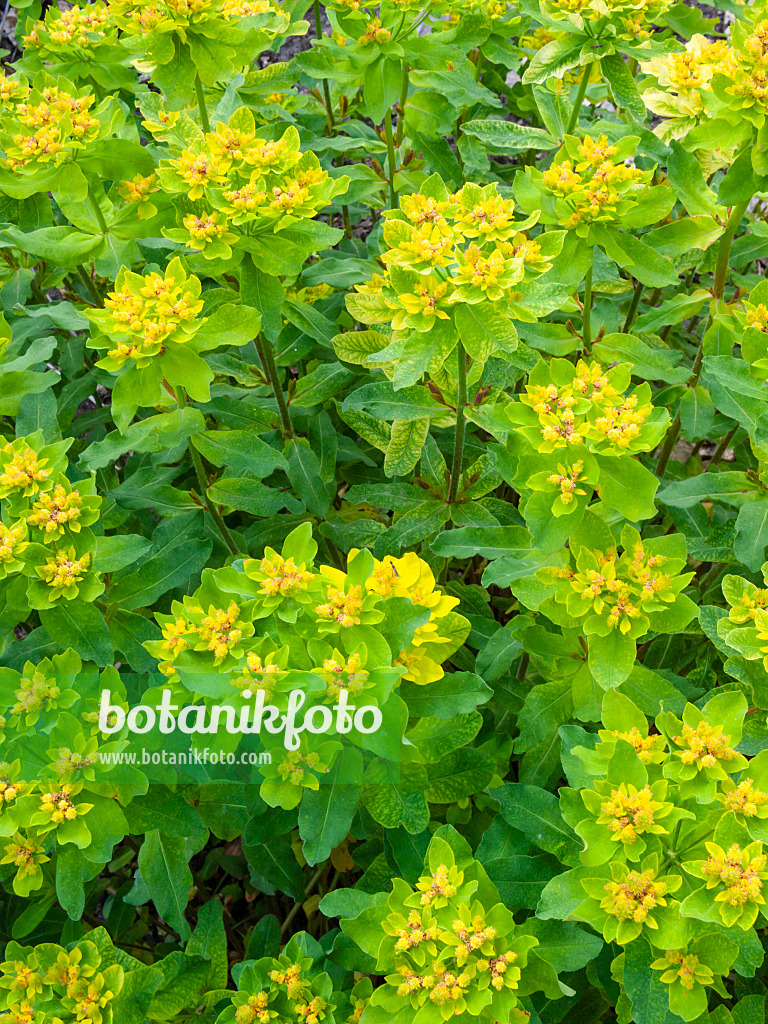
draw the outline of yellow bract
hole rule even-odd
[[[612,835],[612,840],[626,844],[634,844],[640,834],[648,832],[665,833],[666,829],[656,824],[653,816],[666,805],[662,802],[654,800],[650,786],[646,785],[639,789],[631,784],[627,785],[623,783],[617,789],[613,790],[609,799],[601,803],[601,813],[597,820],[598,824],[605,824]]]

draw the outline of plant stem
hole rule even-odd
[[[210,123],[206,101],[203,86],[199,74],[196,74],[194,84],[199,113],[203,132],[207,135],[211,130]]]
[[[733,438],[740,426],[737,423],[724,437],[719,444],[712,458],[704,471],[708,472],[713,466],[717,466],[721,460],[726,450],[728,445]]]
[[[328,79],[323,78],[322,82],[324,99],[326,108],[328,133],[332,134],[335,127],[335,122],[333,114],[333,108]],[[314,0],[313,5],[316,39],[323,39],[323,32],[319,0]]]
[[[401,64],[401,91],[399,107],[399,112],[396,136],[396,144],[399,148],[403,140],[405,125],[405,108],[407,101],[409,85],[409,65],[407,61],[403,60]]]
[[[724,232],[719,241],[713,291],[715,303],[721,301],[723,297],[727,278],[729,259],[732,241],[741,220],[748,207],[748,203],[743,203],[733,207]],[[662,477],[681,429],[681,412],[679,409],[666,436],[655,475]],[[700,342],[690,378],[686,386],[690,388],[696,388],[702,368],[704,352],[704,341]],[[711,312],[702,337],[705,337],[713,318]]]
[[[586,65],[579,86],[578,91],[565,134],[570,135],[578,125],[579,115],[586,93],[587,86],[592,72],[592,63]]]
[[[100,206],[96,197],[89,188],[88,197],[93,208],[93,212],[102,234],[106,235],[109,229]]]
[[[95,285],[89,274],[86,272],[82,265],[78,265],[76,271],[78,276],[87,289],[94,300],[97,306],[101,306],[101,298]]]
[[[586,351],[591,344],[591,319],[592,297],[592,284],[594,257],[594,249],[593,247],[591,262],[586,272],[584,285],[585,285],[583,313],[582,348]]]
[[[679,409],[666,435],[659,459],[656,469],[656,475],[661,478],[665,471],[679,434],[681,425],[681,413]]]
[[[710,569],[701,580],[699,584],[700,595],[705,594],[708,587],[717,577],[723,570],[723,563],[717,562],[712,565]]]
[[[349,209],[349,205],[342,205],[341,209],[342,211],[342,216],[344,227],[345,236],[350,240],[353,236],[353,232]]]
[[[287,932],[290,925],[300,909],[302,909],[303,903],[299,902],[294,904],[283,922],[281,926],[281,936]],[[317,885],[325,869],[325,864],[316,871],[312,878],[308,882],[304,892],[305,898],[310,895]]]
[[[239,550],[223,518],[211,500],[208,495],[208,483],[206,478],[201,456],[194,446],[191,436],[188,445],[201,494],[209,513],[229,550],[235,555],[239,554]],[[186,394],[182,386],[178,386],[175,391],[178,406],[181,410],[187,406]]]
[[[728,271],[728,266],[732,240],[748,207],[748,201],[734,206],[728,219],[725,230],[719,241],[714,282],[714,298],[718,302],[723,298]]]
[[[631,303],[623,329],[623,334],[628,332],[634,321],[642,294],[645,286],[640,282],[636,281],[633,295]]]
[[[449,505],[456,503],[463,461],[465,434],[465,408],[467,400],[467,378],[466,353],[463,344],[459,339],[457,346],[458,394],[457,401],[455,438],[453,459],[447,501]]]
[[[278,407],[284,437],[293,439],[294,435],[287,403],[281,387],[278,370],[272,344],[262,332],[256,340],[256,346],[267,378],[273,391]]]
[[[392,117],[391,107],[387,112],[385,118],[384,123],[388,157],[389,184],[390,194],[390,208],[395,210],[398,206],[398,198],[394,183],[395,171],[395,146],[393,134]]]

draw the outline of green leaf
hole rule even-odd
[[[303,797],[299,813],[299,833],[303,840],[302,854],[310,866],[327,860],[332,850],[346,838],[359,803],[363,773],[363,760],[361,752],[354,748],[346,747],[337,758],[318,790],[308,790]]]
[[[701,166],[694,154],[687,151],[676,140],[671,143],[672,155],[669,160],[667,173],[671,184],[675,188],[682,203],[690,215],[705,214],[716,217],[719,213],[715,194],[710,190],[706,184]]]
[[[79,462],[85,469],[96,470],[108,466],[127,452],[160,452],[175,447],[204,426],[204,417],[200,411],[188,406],[183,409],[150,417],[128,426],[124,432],[112,431],[104,440],[94,442],[80,454]]]
[[[416,385],[395,391],[390,383],[374,383],[362,387],[353,392],[344,402],[342,408],[343,414],[350,410],[365,410],[377,418],[385,420],[415,420],[431,417],[445,416],[446,407],[439,404],[426,387]]]
[[[604,57],[600,63],[600,68],[603,76],[610,88],[614,103],[617,108],[627,110],[634,120],[643,122],[646,117],[646,108],[637,88],[634,77],[621,54],[615,53]]]
[[[582,848],[578,838],[563,820],[556,797],[551,793],[538,787],[508,783],[492,791],[493,798],[499,802],[502,816],[512,826],[522,831],[535,846],[555,855],[566,864],[578,863],[578,852]]]
[[[650,964],[654,956],[646,942],[642,941],[635,941],[625,945],[624,986],[632,1008],[632,1020],[637,1024],[679,1024],[680,1018],[669,1010],[669,987],[661,981],[661,971],[652,970]]]
[[[636,645],[635,640],[614,628],[609,635],[605,637],[590,634],[588,641],[589,653],[589,668],[594,678],[604,690],[621,684],[628,678],[634,665],[636,654]]]
[[[287,444],[287,474],[296,493],[310,511],[322,518],[331,506],[331,499],[328,488],[321,477],[321,464],[317,454],[304,438],[295,438]]]
[[[265,518],[273,516],[283,509],[293,512],[301,512],[304,505],[284,489],[271,487],[251,478],[237,478],[223,477],[214,484],[208,487],[207,492],[210,499],[217,504],[232,509],[243,511],[251,515]]]
[[[600,472],[597,490],[600,497],[607,506],[618,511],[627,519],[633,521],[652,518],[656,515],[654,497],[659,485],[659,479],[636,459],[626,456],[613,457],[598,454],[594,456],[600,468]]]
[[[401,825],[411,834],[421,833],[429,823],[429,812],[425,795],[428,784],[427,770],[422,765],[405,763],[401,764],[385,761],[379,758],[371,762],[365,772],[362,793],[363,804],[375,821],[387,828],[395,828]]]
[[[461,127],[462,133],[471,135],[479,139],[483,146],[491,153],[520,152],[528,150],[545,151],[558,148],[560,142],[546,131],[509,121],[492,119],[488,120],[474,120],[463,123]]]
[[[282,330],[283,324],[281,311],[285,293],[278,276],[271,275],[255,266],[252,258],[246,258],[241,265],[241,297],[243,302],[261,312],[262,325],[268,339],[273,342]]]
[[[164,785],[154,783],[146,793],[133,799],[126,809],[126,815],[133,835],[141,835],[155,830],[166,836],[182,838],[200,831],[202,824],[199,814],[189,802],[178,792],[174,792]]]
[[[431,546],[434,553],[442,557],[470,558],[476,555],[491,559],[506,555],[515,555],[519,553],[530,554],[531,542],[530,534],[524,527],[512,526],[484,528],[468,527],[457,529],[441,534],[433,541]]]
[[[758,499],[745,502],[740,509],[736,523],[736,538],[734,542],[734,552],[739,560],[754,572],[758,571],[765,560],[765,549],[768,544],[768,499]]]
[[[670,350],[655,348],[632,335],[622,334],[606,334],[602,340],[593,346],[595,355],[605,363],[626,361],[632,365],[633,375],[644,380],[662,380],[669,384],[684,383],[690,378],[688,369],[676,365],[681,361],[680,353]],[[667,322],[660,309],[644,315],[650,317],[659,316],[659,322],[643,322],[642,329],[653,330]],[[671,301],[670,305],[686,306],[685,302],[676,299]],[[640,318],[635,323],[636,328],[641,330]]]
[[[95,606],[81,601],[67,601],[62,599],[49,608],[39,612],[41,622],[49,634],[59,645],[62,650],[73,648],[84,661],[91,661],[102,667],[112,664],[113,650],[109,630],[103,616]]]
[[[187,1007],[197,1007],[202,1001],[210,971],[210,964],[199,956],[191,956],[176,950],[158,962],[158,969],[162,972],[163,980],[153,998],[147,1013],[148,1018],[152,1020],[167,1021],[173,1019]],[[187,945],[192,945],[194,938]],[[216,904],[221,909],[221,904]]]
[[[60,904],[71,920],[76,921],[82,917],[85,903],[85,891],[84,887],[85,875],[85,863],[82,851],[71,842],[58,847],[56,859],[56,896]]]
[[[562,78],[565,72],[578,66],[581,62],[581,54],[584,38],[577,34],[569,34],[566,38],[552,40],[536,52],[530,62],[523,76],[523,84],[542,84],[552,77]]]
[[[588,932],[574,922],[558,922],[529,919],[523,926],[524,934],[533,935],[539,940],[536,949],[536,954],[549,963],[559,973],[570,973],[580,970],[597,957],[603,947],[602,939]]]
[[[429,433],[430,425],[429,418],[412,420],[396,420],[392,423],[390,440],[386,453],[384,463],[384,471],[388,477],[405,476],[411,471],[418,461],[421,455],[423,446]]]
[[[185,914],[189,899],[189,893],[193,880],[188,864],[185,840],[180,837],[166,837],[157,829],[147,834],[139,851],[138,868],[159,916],[175,929],[184,940],[191,936],[191,930]]]
[[[720,498],[729,502],[734,501],[739,504],[757,490],[755,484],[748,479],[745,473],[738,471],[726,471],[719,473],[709,473],[670,483],[658,493],[659,503],[682,509],[691,507],[712,498]]]
[[[407,682],[401,684],[400,695],[406,702],[413,717],[432,716],[443,719],[471,712],[478,706],[485,703],[491,698],[493,691],[488,687],[480,676],[469,672],[447,673],[443,678],[426,687]]]
[[[278,468],[286,468],[287,464],[283,455],[277,450],[264,442],[251,431],[237,430],[209,430],[194,434],[192,444],[212,465],[228,467],[237,475],[251,473],[257,479],[262,479]]]
[[[573,712],[573,700],[570,680],[541,683],[531,688],[518,715],[517,726],[520,734],[515,742],[515,750],[521,753],[532,749],[571,720]]]
[[[764,385],[750,374],[748,364],[724,355],[717,356],[705,356],[703,364],[703,379],[717,408],[725,415],[732,417],[752,435],[756,433],[757,423],[765,409]]]
[[[229,971],[227,937],[223,922],[223,905],[218,899],[211,899],[199,909],[197,923],[186,948],[187,956],[199,956],[210,962],[208,985],[212,988],[226,988]]]
[[[453,804],[483,790],[490,782],[496,770],[495,760],[491,754],[485,751],[469,747],[451,752],[442,757],[439,762],[428,766],[428,783],[425,793],[428,802],[440,804]]]

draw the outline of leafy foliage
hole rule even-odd
[[[664,0],[282,0],[119,0],[61,7],[20,0],[3,19],[15,39],[0,89],[0,1014],[7,1024],[437,1024],[449,1020],[545,1024],[757,1024],[765,1020],[768,856],[768,227],[768,9],[762,0],[704,8]]]

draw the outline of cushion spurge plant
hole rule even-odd
[[[10,0],[0,21],[4,58],[0,98],[0,1024],[443,1024],[764,1024],[768,895],[768,0],[710,5],[644,0],[106,0],[65,4]]]

